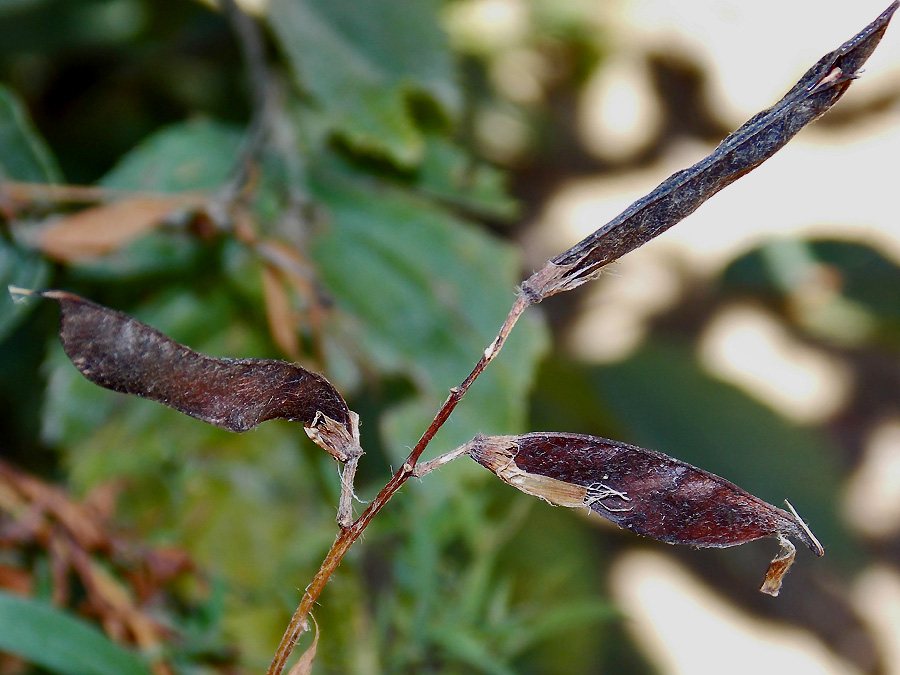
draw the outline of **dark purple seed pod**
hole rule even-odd
[[[716,193],[761,164],[784,146],[805,126],[824,114],[842,97],[880,41],[899,4],[896,0],[869,25],[837,49],[822,57],[778,103],[756,115],[722,141],[711,154],[692,166],[677,172],[612,220],[564,252],[554,257],[522,284],[521,293],[532,305],[553,294],[572,289],[597,277],[603,267],[662,233],[689,215]]]
[[[761,590],[776,596],[782,579],[793,560],[794,548],[788,538],[798,539],[819,556],[825,554],[822,546],[792,508],[790,512],[771,505],[721,477],[661,453],[610,440],[577,434],[536,432],[519,436],[478,437],[468,444],[469,453],[475,460],[518,489],[557,505],[589,508],[623,528],[669,543],[705,547],[730,547],[765,537],[777,537],[782,544],[782,554],[774,560]]]
[[[15,292],[36,295],[59,302],[62,314],[60,336],[65,352],[75,366],[87,379],[104,388],[153,400],[208,423],[235,432],[247,431],[270,419],[284,419],[301,422],[314,441],[343,461],[359,453],[356,418],[335,388],[323,377],[294,364],[276,360],[216,358],[199,353],[172,340],[159,331],[129,316],[64,291],[31,292],[11,289]]]

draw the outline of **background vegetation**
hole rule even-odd
[[[238,12],[177,0],[5,0],[0,12],[0,283],[66,289],[129,313],[200,351],[219,356],[288,358],[325,373],[360,415],[365,450],[356,492],[370,499],[495,334],[526,271],[519,243],[523,228],[564,180],[647,165],[679,137],[713,141],[729,129],[704,111],[697,89],[703,75],[660,60],[653,72],[668,121],[636,156],[593,158],[572,132],[574,99],[612,56],[613,42],[586,6],[573,2],[502,3],[353,0],[274,0],[257,14],[262,44]],[[695,568],[703,580],[751,613],[804,627],[820,637],[834,655],[869,673],[884,668],[884,648],[849,596],[853,577],[876,563],[893,568],[899,551],[894,531],[868,536],[848,526],[840,511],[846,482],[863,459],[866,435],[900,408],[900,268],[888,254],[863,243],[830,240],[765,242],[739,255],[712,278],[681,270],[679,299],[651,316],[646,339],[624,359],[598,365],[569,355],[558,343],[586,295],[552,301],[526,318],[433,443],[433,453],[449,450],[475,435],[547,430],[595,433],[659,450],[723,475],[774,504],[788,495],[829,550],[821,562],[802,553],[779,602],[755,593],[774,544],[711,552],[674,550],[523,496],[466,459],[406,487],[374,522],[328,586],[315,616],[321,631],[316,672],[640,673],[652,671],[609,593],[610,566],[627,549],[661,550]],[[258,672],[265,668],[300,594],[334,538],[338,480],[335,463],[311,444],[297,425],[271,421],[249,435],[231,435],[156,405],[104,391],[80,378],[55,339],[56,308],[0,299],[0,648],[18,656],[0,660],[0,672],[31,672],[28,661],[55,672]],[[840,361],[852,373],[853,389],[839,411],[815,423],[799,424],[701,367],[696,348],[714,316],[737,301],[764,309],[796,340]],[[466,21],[492,5],[523,12],[524,29],[485,40]],[[536,57],[538,97],[503,85],[504,68],[525,67]],[[890,110],[891,99],[878,108],[850,110],[842,123]]]

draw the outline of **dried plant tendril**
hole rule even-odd
[[[786,511],[771,505],[718,476],[661,453],[606,439],[577,434],[536,432],[518,436],[477,437],[465,447],[470,456],[506,482],[522,491],[560,506],[588,508],[620,526],[639,534],[670,543],[704,547],[731,547],[765,537],[776,537],[782,545],[782,552],[773,560],[760,591],[777,596],[784,575],[793,562],[795,550],[789,539],[798,539],[819,556],[825,554],[822,546],[793,509]]]
[[[565,252],[553,258],[523,283],[520,293],[532,305],[554,294],[572,289],[597,277],[604,266],[652,239],[682,220],[720,190],[758,166],[780,149],[805,126],[829,110],[843,95],[879,42],[900,2],[895,1],[872,23],[837,49],[820,59],[777,104],[759,113],[723,140],[711,154],[696,164],[672,175],[651,192],[628,207],[624,212]]]
[[[59,302],[61,310],[60,338],[67,355],[78,370],[91,382],[108,389],[157,401],[200,420],[233,432],[244,432],[267,420],[282,419],[297,421],[304,425],[310,437],[340,460],[345,461],[359,454],[356,415],[349,410],[342,397],[326,379],[295,364],[275,360],[215,358],[197,352],[172,340],[159,331],[131,317],[67,292],[55,290],[34,292],[10,288],[13,293],[36,295]]]

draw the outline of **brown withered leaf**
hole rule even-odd
[[[273,340],[283,352],[292,358],[296,358],[299,354],[299,339],[295,326],[295,316],[291,307],[290,298],[280,275],[276,269],[269,265],[264,265],[261,274],[267,320]]]
[[[131,317],[64,291],[51,290],[32,294],[58,301],[62,315],[60,336],[65,352],[76,367],[87,379],[105,388],[157,401],[188,415],[233,432],[244,432],[269,419],[284,419],[302,422],[311,438],[342,461],[359,454],[357,420],[335,388],[323,377],[294,364],[275,360],[214,358],[194,351],[172,340],[159,331]],[[21,289],[10,289],[15,293],[30,293]]]
[[[304,652],[288,673],[288,675],[310,675],[316,655],[319,638],[319,628],[313,618],[314,629],[313,627],[314,634],[312,643]]]
[[[145,650],[157,650],[170,632],[148,612],[138,605],[126,583],[101,564],[80,549],[72,549],[72,562],[87,592],[85,608],[88,612],[96,615],[109,635],[118,642],[133,643]]]
[[[887,26],[900,3],[895,1],[872,23],[837,49],[821,58],[778,103],[756,115],[722,141],[711,154],[689,168],[676,172],[651,192],[628,207],[624,212],[566,251],[553,258],[522,284],[521,293],[532,305],[553,294],[572,289],[597,277],[604,266],[649,241],[685,218],[716,193],[761,164],[779,150],[805,126],[825,113],[842,97],[882,38]]]
[[[195,570],[194,564],[187,552],[179,548],[169,546],[150,549],[143,551],[140,565],[132,565],[123,573],[141,603],[149,601],[158,590],[173,582],[180,576]]]
[[[44,538],[50,536],[57,523],[64,528],[68,536],[78,545],[90,550],[107,547],[108,541],[104,528],[104,523],[100,522],[95,513],[84,505],[72,501],[61,488],[44,482],[37,478],[19,470],[7,462],[0,461],[0,493],[3,497],[0,501],[0,511],[27,513],[29,523],[24,529],[30,530],[29,537],[33,537],[36,531],[40,530]]]
[[[59,261],[70,261],[101,256],[123,247],[140,236],[154,229],[172,212],[181,209],[200,206],[202,202],[199,197],[170,196],[166,197],[136,197],[88,208],[63,218],[42,230],[38,238],[38,247],[49,256]]]
[[[151,670],[158,675],[166,675],[175,672],[162,653],[163,643],[173,641],[173,629],[160,621],[159,616],[174,616],[179,610],[174,594],[177,582],[182,575],[194,571],[193,562],[183,550],[172,548],[149,548],[138,542],[117,536],[111,523],[114,505],[105,503],[115,497],[110,488],[83,501],[75,500],[63,490],[0,460],[0,549],[21,567],[0,566],[0,587],[27,594],[34,590],[34,579],[49,578],[53,604],[96,619],[115,641],[135,645],[154,656]]]
[[[606,439],[577,434],[540,432],[516,436],[477,437],[466,446],[471,457],[514,487],[554,504],[569,507],[587,507],[620,526],[640,534],[670,543],[706,547],[728,547],[742,544],[764,537],[777,537],[784,550],[772,563],[761,591],[777,596],[782,578],[793,561],[794,549],[787,538],[798,539],[819,556],[824,554],[822,547],[793,509],[789,512],[770,505],[723,478],[661,453]]]
[[[0,588],[21,595],[28,595],[33,592],[34,580],[31,573],[20,568],[5,564],[0,564]],[[5,672],[1,669],[0,672]]]

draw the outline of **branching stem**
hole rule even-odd
[[[708,156],[693,166],[675,173],[645,197],[634,203],[620,215],[563,253],[555,257],[523,283],[516,300],[500,331],[467,378],[454,388],[406,460],[357,520],[341,531],[300,603],[280,644],[267,675],[280,675],[297,639],[306,628],[309,611],[342,558],[373,518],[410,476],[421,475],[465,453],[461,448],[418,467],[418,459],[472,384],[499,352],[519,317],[527,307],[557,293],[570,290],[596,277],[605,265],[655,237],[691,213],[714,194],[759,165],[780,149],[804,126],[826,112],[843,95],[879,42],[891,18],[900,5],[900,0],[895,0],[875,21],[837,49],[821,58],[777,104],[757,115],[729,136]],[[778,559],[784,564],[772,573],[779,583],[793,556]],[[813,550],[822,550],[816,541]]]
[[[453,388],[433,420],[407,458],[357,520],[340,532],[312,581],[309,585],[282,638],[268,670],[268,675],[281,675],[288,659],[301,634],[307,629],[307,617],[330,577],[337,568],[346,553],[363,532],[374,517],[411,476],[418,475],[417,469],[418,461],[425,449],[471,386],[500,351],[518,319],[532,302],[525,294],[520,294],[493,342],[489,346],[471,372],[459,386]]]

